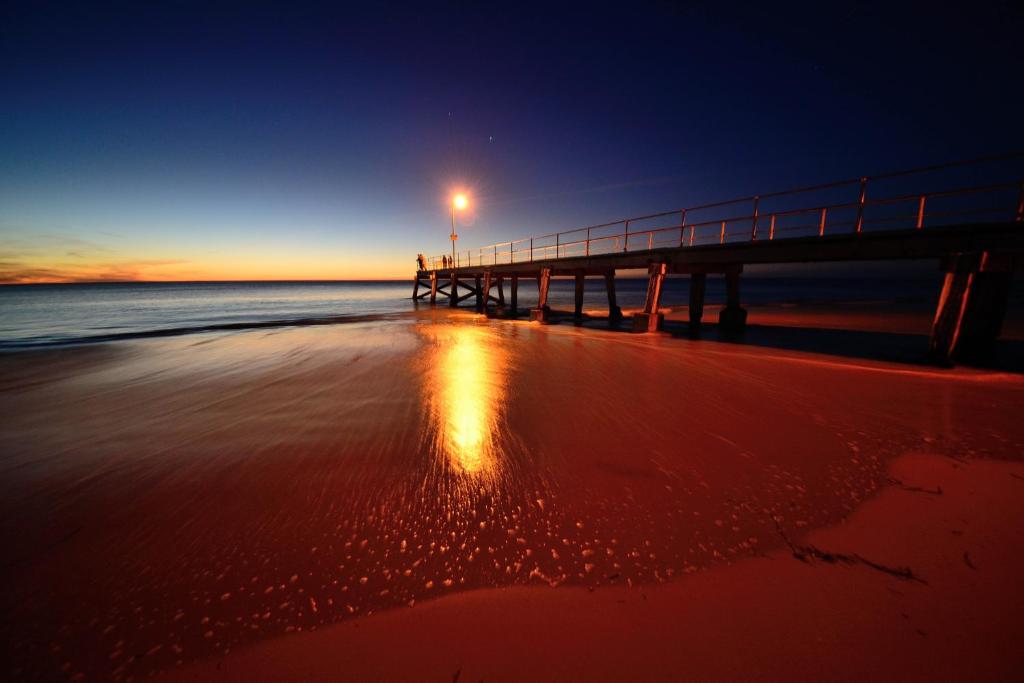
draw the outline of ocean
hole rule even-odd
[[[262,327],[344,323],[372,317],[400,315],[413,309],[411,281],[109,283],[81,284],[11,285],[0,287],[0,350],[16,350],[61,345],[107,342],[144,337],[233,331]],[[829,278],[744,277],[741,282],[743,305],[796,304],[836,302],[887,303],[924,310],[933,308],[942,282],[938,272],[934,278],[912,280]],[[647,281],[642,278],[621,278],[616,281],[619,304],[627,308],[642,306]],[[662,306],[684,306],[688,298],[688,277],[668,278],[662,298]],[[553,283],[549,301],[554,308],[573,308],[573,280],[564,278]],[[585,309],[607,308],[603,280],[589,279],[585,296]],[[706,302],[711,305],[724,302],[724,281],[719,277],[709,277]],[[536,284],[530,280],[521,282],[518,305],[524,309],[536,302]],[[1014,300],[1021,299],[1018,286]]]
[[[15,350],[60,345],[106,342],[137,338],[238,331],[253,328],[341,324],[367,318],[401,314],[412,310],[412,284],[408,281],[379,282],[245,282],[223,283],[115,283],[68,285],[11,285],[0,288],[0,350]],[[941,288],[941,274],[936,272],[933,279],[899,280],[839,278],[742,278],[740,286],[743,305],[845,303],[851,302],[900,304],[902,308],[922,311],[933,310]],[[641,278],[623,278],[616,281],[617,302],[626,308],[642,306],[647,282]],[[683,277],[668,279],[662,299],[662,306],[686,306],[689,280]],[[572,309],[573,283],[568,279],[553,281],[550,297],[552,307]],[[588,280],[584,301],[585,309],[602,309],[607,307],[603,280]],[[533,281],[523,281],[519,289],[519,306],[524,309],[537,303],[537,288]],[[724,281],[714,276],[708,280],[707,303],[711,305],[725,301]],[[1014,292],[1012,309],[1020,309],[1023,298],[1019,282]]]

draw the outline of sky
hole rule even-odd
[[[318,5],[250,2],[63,3],[6,1],[0,13],[0,282],[131,280],[370,279],[411,278],[415,255],[447,252],[452,191],[467,191],[471,207],[459,216],[459,249],[722,199],[872,173],[1024,149],[1021,121],[1024,6],[1014,2],[911,5],[860,3],[757,4],[633,2],[606,9],[599,3],[375,3]]]

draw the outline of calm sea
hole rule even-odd
[[[217,283],[117,283],[54,285],[13,285],[0,287],[0,350],[26,349],[52,345],[106,342],[140,337],[238,330],[256,327],[337,323],[398,314],[412,310],[410,281],[386,282],[239,282]],[[921,281],[785,278],[744,278],[742,297],[746,304],[829,302],[892,302],[929,308],[938,297],[939,280]],[[621,306],[642,306],[646,280],[622,278],[616,283]],[[668,280],[662,302],[669,306],[686,304],[687,278]],[[551,302],[556,307],[571,308],[573,296],[572,280],[558,280],[552,285]],[[598,308],[606,305],[602,280],[588,280],[584,306]],[[724,301],[724,288],[721,278],[709,278],[707,299],[710,304]],[[526,280],[520,290],[520,306],[525,308],[536,300],[536,285]]]

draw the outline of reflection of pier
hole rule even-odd
[[[651,331],[661,328],[660,298],[663,280],[669,273],[690,275],[689,322],[694,330],[702,323],[706,275],[721,274],[726,278],[727,302],[717,321],[724,330],[741,331],[748,315],[740,304],[739,279],[745,265],[874,260],[937,259],[946,275],[933,327],[929,350],[937,361],[983,357],[999,334],[1008,301],[1012,271],[1021,265],[1024,252],[1024,174],[1019,154],[753,196],[508,242],[457,254],[454,267],[442,267],[440,257],[429,259],[427,268],[416,273],[413,299],[445,297],[452,307],[472,298],[480,311],[493,303],[511,315],[518,314],[518,283],[523,278],[538,280],[538,304],[531,312],[533,320],[549,320],[548,294],[551,277],[567,276],[575,279],[575,317],[581,317],[586,277],[602,277],[608,298],[609,318],[616,319],[622,315],[616,300],[615,275],[618,270],[645,269],[649,278],[644,307],[631,318],[634,331]],[[980,185],[955,179],[963,173],[997,175],[996,182]],[[505,283],[509,285],[509,302],[505,298]]]

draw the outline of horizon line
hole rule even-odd
[[[0,282],[0,287],[33,286],[62,286],[106,284],[115,285],[142,284],[213,284],[324,283],[407,283],[411,278],[407,277],[391,278],[371,278],[305,279],[301,278],[273,279],[214,279],[192,280],[96,280],[17,282]],[[745,279],[777,279],[781,278],[798,279],[871,279],[896,281],[917,280],[922,278],[922,273],[899,273],[887,274],[883,273],[839,274],[809,273],[799,274],[765,272],[767,273],[748,273]],[[647,278],[640,268],[637,275],[618,276],[617,279],[630,279],[643,280]],[[552,275],[553,279],[569,277]],[[667,276],[675,279],[675,274]]]

